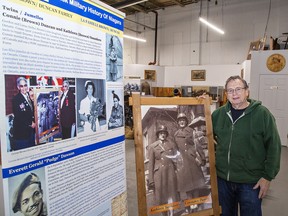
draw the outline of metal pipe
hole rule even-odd
[[[143,32],[139,31],[126,27],[123,27],[126,29],[133,32],[140,34]]]
[[[148,65],[154,65],[156,64],[157,48],[157,39],[158,23],[158,13],[157,11],[153,11],[151,12],[155,13],[155,36],[154,51],[154,61],[149,63]]]

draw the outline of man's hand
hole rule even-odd
[[[270,181],[267,180],[262,177],[253,188],[254,189],[256,189],[260,187],[260,189],[258,197],[260,199],[264,198],[266,196],[270,186]]]
[[[202,161],[201,166],[205,166],[206,164],[206,159],[202,159]]]
[[[90,114],[89,113],[86,117],[88,122],[91,123],[92,123],[92,118]]]
[[[148,190],[151,190],[155,191],[155,184],[156,183],[153,182],[149,183],[148,188]]]
[[[206,94],[206,93],[205,91],[202,95],[195,97],[198,99],[206,99],[204,98],[208,97],[210,96]]]
[[[36,125],[32,120],[32,122],[30,126],[31,128],[35,128],[36,126]]]

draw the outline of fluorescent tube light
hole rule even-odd
[[[138,41],[142,42],[146,42],[146,39],[139,38],[127,35],[124,34],[123,37],[126,38]]]
[[[208,26],[216,31],[221,34],[224,34],[224,31],[212,24],[206,20],[201,17],[199,17],[199,19],[200,21]]]

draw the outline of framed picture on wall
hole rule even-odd
[[[156,71],[154,70],[145,70],[144,73],[144,78],[145,80],[156,81]]]
[[[206,79],[206,70],[191,70],[191,80],[194,81],[205,81]]]

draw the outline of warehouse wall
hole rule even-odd
[[[201,13],[203,17],[208,17],[209,20],[220,27],[225,30],[225,35],[221,35],[211,30],[209,30],[198,21],[200,10],[200,2],[184,7],[177,6],[158,11],[159,17],[158,26],[157,55],[156,65],[165,66],[211,65],[226,65],[241,63],[246,59],[250,42],[262,38],[264,34],[268,16],[269,6],[269,0],[219,0],[216,6],[215,1],[211,0],[208,7],[207,1],[203,1],[202,9]],[[142,64],[146,65],[150,62],[154,60],[154,31],[139,25],[136,27],[134,23],[125,21],[125,26],[143,32],[138,36],[147,38],[147,43],[141,43],[130,40],[124,39],[124,64]],[[271,11],[267,29],[267,37],[266,43],[268,47],[270,36],[277,37],[281,36],[283,32],[287,32],[288,8],[288,0],[272,0]],[[155,14],[151,12],[147,14],[141,13],[126,17],[149,26],[154,27],[155,23]],[[137,35],[126,29],[124,34]],[[282,41],[286,38],[280,37]]]

